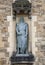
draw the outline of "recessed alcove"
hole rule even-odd
[[[14,10],[17,9],[17,7],[15,8],[15,2],[13,6],[14,8],[11,9],[14,11],[12,12],[13,17],[12,16],[9,16],[7,17],[8,20],[10,19],[10,26],[9,26],[9,29],[10,29],[9,32],[10,33],[9,42],[10,42],[10,48],[8,49],[10,51],[10,60],[12,65],[14,64],[14,65],[19,63],[20,64],[21,63],[21,64],[33,64],[34,61],[35,59],[33,53],[32,53],[32,30],[31,30],[32,25],[31,25],[31,14],[30,13],[31,13],[31,4],[28,1],[26,1],[26,4],[28,2],[29,4],[27,4],[28,5],[28,7],[26,6],[27,7],[27,11],[25,10],[25,8],[23,8],[23,6],[21,5],[22,8],[20,8],[20,10]],[[26,42],[26,44],[25,44],[26,48],[24,47],[24,49],[22,48],[21,52],[18,53],[18,46],[21,43],[23,48],[23,43],[25,43],[25,41],[28,41],[28,42]],[[17,30],[20,33],[21,30],[23,33],[20,34],[19,35],[17,34]],[[21,24],[19,24],[20,21],[22,21],[22,24],[24,24],[24,26],[21,26]],[[18,29],[16,29],[16,25],[18,25],[19,24],[20,28],[18,27]],[[23,51],[22,50],[27,49],[25,50],[26,52],[23,53]],[[19,31],[19,30],[21,27],[24,27]],[[24,36],[28,34],[28,37],[27,36]],[[22,41],[23,43],[20,42],[18,41]],[[27,25],[28,25],[28,28],[27,28]],[[21,36],[21,39],[20,39],[20,36]],[[21,2],[24,5],[23,3]],[[23,34],[23,37],[22,34]],[[8,18],[10,18],[8,19]],[[23,22],[23,21],[25,21]],[[26,29],[24,30],[24,29]],[[24,35],[24,34],[26,34]],[[17,2],[16,2],[17,3]],[[18,3],[19,4],[19,3]],[[26,31],[25,30],[26,30]],[[19,37],[19,38],[18,38]],[[26,40],[25,40],[26,39]],[[24,42],[23,41],[24,41]],[[10,49],[10,50],[9,49]],[[11,51],[10,51],[11,50]],[[19,51],[20,51],[20,50]]]
[[[15,26],[16,26],[16,23],[18,23],[18,21],[20,18],[19,16],[17,16],[16,21],[13,21],[13,17],[12,16],[7,16],[7,21],[9,21],[11,23],[9,24],[8,31],[9,32],[9,37],[8,40],[10,44],[9,44],[9,48],[7,49],[9,53],[9,57],[11,57],[13,53],[14,50],[16,52],[16,32],[15,32],[15,29],[16,27]],[[35,51],[36,52],[36,47],[35,47],[35,31],[37,30],[35,29],[34,24],[35,21],[37,21],[37,16],[32,16],[32,20],[29,19],[29,20],[27,16],[23,15],[24,16],[24,19],[27,24],[29,24],[29,33],[31,33],[32,35],[29,35],[28,50],[30,52],[30,50],[32,50],[32,52],[33,54],[36,55]],[[32,36],[32,43],[30,43],[31,42],[31,39],[30,39],[31,37]],[[31,24],[32,27],[30,28],[30,24]],[[31,33],[32,30],[32,33]],[[29,49],[32,48],[32,49]],[[29,23],[31,23],[29,24]],[[32,29],[30,30],[30,29]],[[31,46],[33,46],[31,47]]]
[[[16,18],[16,24],[19,23],[20,17],[23,16],[24,18],[25,23],[29,24],[28,25],[28,35],[29,33],[28,37],[29,35],[28,40],[28,47],[27,45],[29,53],[31,49],[30,50],[30,45],[31,39],[30,41],[31,37],[30,34],[31,36],[30,32],[31,28],[30,30],[30,19],[28,19],[28,14],[27,16],[25,15],[19,15],[21,16],[17,15]],[[16,28],[16,27],[15,26],[15,28]]]
[[[15,30],[16,29],[16,23],[20,22],[18,20],[20,19],[19,15],[17,15],[17,17],[15,21],[13,21],[13,17],[12,16],[7,16],[7,21],[9,21],[11,23],[9,24],[8,31],[9,32],[9,39],[8,40],[10,44],[9,44],[9,48],[7,49],[9,53],[9,57],[11,57],[13,53],[13,52],[16,52],[16,31]],[[35,39],[37,39],[35,38],[35,31],[36,31],[36,28],[34,26],[34,22],[37,21],[37,16],[32,16],[32,20],[28,19],[28,16],[23,15],[24,16],[24,19],[26,23],[29,24],[29,26],[30,28],[29,28],[29,34],[31,33],[32,35],[29,35],[29,41],[28,44],[30,44],[28,45],[28,51],[30,52],[31,49],[33,54],[36,55],[35,51],[36,52],[36,47],[35,47]],[[32,40],[30,39],[31,37],[32,36]],[[31,24],[31,27],[30,27],[30,24]],[[30,43],[31,41],[32,43]],[[33,46],[31,47],[31,46]],[[31,32],[32,32],[32,33]]]

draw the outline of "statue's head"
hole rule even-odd
[[[21,16],[19,22],[24,22],[24,18],[25,17]]]

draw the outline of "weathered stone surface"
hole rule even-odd
[[[1,47],[0,50],[0,52],[4,52],[4,54],[7,50],[6,51],[5,47]]]
[[[4,45],[2,41],[2,36],[0,31],[0,48],[3,47],[4,47]]]
[[[36,63],[36,65],[45,65],[45,64],[44,60],[45,62],[45,58],[44,54],[45,56],[45,3],[44,5],[45,1],[45,0],[32,0],[32,15],[37,15],[37,23],[36,21],[34,25],[36,26],[36,32],[35,36],[37,39],[37,41],[35,43],[38,49],[38,51],[36,55],[38,58],[39,59]],[[42,56],[43,57],[40,56],[41,54]],[[44,57],[44,59],[42,58]],[[44,22],[43,23],[43,21],[44,21]],[[39,25],[39,23],[40,23],[40,24]],[[39,55],[38,56],[38,54],[39,54]]]
[[[4,42],[4,46],[5,48],[9,47],[9,42]]]
[[[37,22],[34,23],[34,26],[36,27],[35,37],[37,38],[37,41],[35,43],[38,49],[38,51],[36,52],[36,56],[38,57],[39,60],[38,59],[35,65],[41,65],[42,64],[42,65],[45,65],[45,24],[44,24],[45,23],[45,0],[31,0],[32,3],[32,15],[36,15],[37,16]],[[1,65],[5,65],[5,63],[7,59],[3,59],[4,56],[5,58],[9,57],[9,53],[7,52],[7,49],[9,47],[8,38],[9,37],[8,26],[9,26],[9,22],[7,21],[7,17],[8,15],[10,16],[11,15],[11,7],[12,7],[12,2],[13,2],[13,0],[0,0],[0,57],[2,57],[2,60],[0,59],[0,63]],[[41,23],[42,22],[44,21],[44,23]],[[2,60],[4,61],[2,62]],[[43,62],[41,63],[41,62]],[[39,24],[40,23],[40,24]],[[2,56],[3,55],[3,56]]]
[[[9,52],[6,52],[5,55],[7,57],[9,57]]]
[[[5,65],[6,63],[6,58],[2,58],[0,59],[1,61],[1,65]]]

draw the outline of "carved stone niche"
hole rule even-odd
[[[17,0],[12,4],[13,14],[13,19],[16,19],[16,15],[19,14],[19,15],[22,14],[22,15],[25,14],[26,15],[27,14],[30,18],[31,12],[31,6],[32,4],[27,0]]]
[[[29,65],[33,65],[34,61],[35,61],[34,55],[32,54],[32,50],[30,52],[28,52],[28,46],[26,46],[26,43],[27,45],[29,44],[27,44],[28,43],[27,41],[28,41],[28,37],[29,35],[28,35],[28,31],[27,30],[29,30],[27,29],[28,27],[27,23],[25,23],[24,17],[21,17],[21,16],[27,16],[28,18],[31,19],[31,3],[28,0],[17,0],[12,4],[12,9],[13,9],[13,20],[16,21],[18,15],[18,17],[20,17],[20,20],[19,23],[21,23],[21,24],[16,24],[17,28],[16,28],[16,34],[17,36],[16,36],[16,46],[18,46],[16,47],[16,52],[14,51],[11,57],[10,57],[11,65],[16,65],[17,64],[17,65],[20,65],[20,64],[22,65],[22,64],[24,65],[24,64],[26,65],[29,64]],[[23,28],[21,29],[21,28]],[[23,39],[25,39],[23,40]],[[22,44],[24,44],[22,45]],[[21,47],[21,46],[23,46]],[[24,26],[23,25],[24,25]],[[17,45],[18,44],[18,45]],[[30,47],[31,47],[31,46]],[[18,48],[17,48],[18,47]]]

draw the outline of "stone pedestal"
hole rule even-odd
[[[26,65],[24,64],[28,65],[26,64],[32,65],[33,64],[35,59],[32,53],[28,54],[16,54],[14,51],[13,54],[10,59],[11,63],[11,65],[15,65],[18,64],[16,65],[20,64],[18,65],[22,64],[21,65],[23,64]]]
[[[16,63],[12,65],[33,65],[33,61],[32,63]]]

